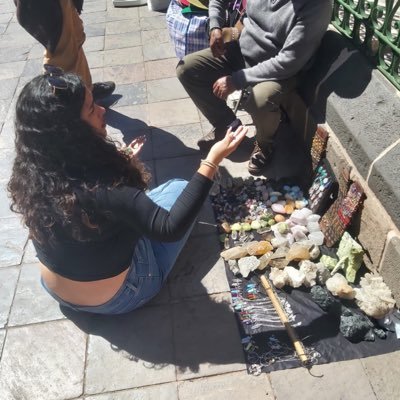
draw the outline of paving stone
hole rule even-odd
[[[26,62],[24,69],[22,73],[22,76],[27,77],[33,77],[41,74],[43,70],[43,63],[42,59],[37,58],[39,59],[31,59]]]
[[[9,217],[7,218],[0,218],[0,268],[15,265],[20,265],[24,247],[27,241],[28,231],[22,227],[19,217]]]
[[[127,65],[122,65],[104,68],[103,71],[104,78],[107,80],[113,80],[117,85],[132,84],[137,83],[144,84],[144,64],[141,62]],[[147,101],[147,94],[146,99]]]
[[[17,62],[12,62],[6,63],[1,65],[0,72],[0,80],[16,78],[18,78],[21,74],[23,70],[25,65],[25,61],[15,61]]]
[[[83,20],[84,26],[86,25],[100,23],[105,23],[107,20],[107,12],[103,11],[98,11],[100,12],[95,12],[87,13],[83,12],[81,15],[81,19]]]
[[[15,217],[16,215],[15,213],[11,211],[10,207],[11,201],[10,203],[9,193],[7,189],[8,181],[8,179],[1,179],[0,182],[0,225],[3,217],[4,218]]]
[[[140,104],[145,104],[147,101],[147,97],[146,84],[143,82],[140,82],[133,84],[117,85],[116,89],[114,93],[116,95],[121,95],[122,97],[118,99],[116,105],[121,106],[126,106]]]
[[[83,46],[85,53],[95,51],[99,51],[104,50],[104,36],[96,36],[92,37],[88,37],[85,41],[84,45]]]
[[[146,80],[161,79],[163,78],[174,77],[176,76],[176,72],[177,58],[168,58],[170,59],[165,59],[145,62],[145,70]]]
[[[28,59],[43,58],[44,51],[44,47],[40,43],[36,43],[31,47],[28,55]]]
[[[139,19],[141,30],[143,31],[159,29],[165,29],[166,27],[166,23],[165,16],[163,15],[161,16],[157,16],[142,18]]]
[[[172,100],[185,98],[189,98],[187,93],[179,81],[176,77],[170,77],[172,78],[167,78],[156,80],[146,82],[147,86],[148,103],[152,103],[156,102]]]
[[[13,165],[15,156],[15,150],[13,149],[3,149],[0,154],[0,180],[6,179],[10,178]]]
[[[113,66],[130,64],[141,63],[143,62],[143,55],[141,46],[134,47],[125,49],[118,49],[108,50],[104,51],[104,66]]]
[[[102,51],[98,51],[100,52],[91,52],[86,54],[86,57],[90,68],[100,68],[104,67],[104,52]]]
[[[3,125],[1,129],[0,140],[0,148],[1,150],[6,149],[14,149],[14,144],[15,134],[13,125],[13,121],[9,120],[6,120]],[[0,209],[2,203],[0,201]]]
[[[9,62],[22,61],[27,59],[30,51],[30,46],[24,46],[26,47],[8,48],[0,48],[0,64],[8,63]]]
[[[86,335],[81,331],[70,321],[59,321],[50,323],[9,329],[7,333],[7,339],[3,349],[2,366],[0,380],[0,391],[3,400],[60,400],[77,397],[82,394],[86,343]]]
[[[4,99],[6,100],[0,100],[0,121],[5,121],[8,111],[10,103],[10,100],[8,99]]]
[[[159,128],[152,128],[153,148],[154,158],[163,158],[178,157],[198,153],[198,149],[197,142],[201,136],[201,127],[199,123],[195,124],[190,124],[164,127],[163,129]]]
[[[14,48],[20,47],[29,46],[34,44],[36,40],[25,31],[21,29],[21,31],[17,33],[7,34],[3,34],[0,38],[0,48]]]
[[[111,35],[120,34],[130,32],[139,32],[140,30],[140,25],[138,20],[129,20],[122,23],[119,21],[107,22],[106,25],[106,36]]]
[[[105,34],[106,24],[104,21],[103,23],[89,24],[84,25],[84,29],[86,36],[87,37],[100,36],[104,36]]]
[[[177,387],[177,383],[168,383],[155,386],[152,386],[141,388],[110,393],[106,393],[101,395],[90,396],[87,400],[178,400]]]
[[[211,377],[197,379],[189,381],[178,382],[178,394],[180,400],[218,400],[222,399],[239,400],[247,399],[262,400],[275,400],[267,374],[262,374],[259,376],[248,375],[246,371],[242,372],[234,373]]]
[[[153,126],[162,127],[198,123],[199,119],[196,107],[188,97],[187,99],[181,99],[149,104],[148,107],[149,124]]]
[[[145,45],[149,44],[154,45],[155,43],[159,44],[164,43],[169,43],[170,39],[169,34],[167,29],[155,29],[157,30],[141,31],[142,40],[142,44]]]
[[[18,82],[18,78],[14,78],[12,79],[8,79],[0,81],[0,85],[1,89],[0,94],[0,100],[8,100],[12,98],[14,94]]]
[[[147,109],[146,105],[134,105],[132,106],[114,107],[107,110],[106,119],[107,124],[114,129],[119,129],[122,133],[148,129],[148,122]]]
[[[298,400],[300,395],[301,400],[329,400],[336,399],[357,400],[361,399],[366,400],[375,400],[376,398],[364,370],[360,360],[354,360],[313,366],[311,372],[304,368],[290,369],[270,373],[271,384],[275,394],[276,400]]]
[[[8,22],[12,19],[13,13],[11,12],[4,12],[6,11],[2,9],[2,12],[0,14],[0,23],[4,23],[8,24]]]
[[[4,329],[0,329],[0,362],[1,360],[1,356],[4,342],[5,338],[6,332]]]
[[[140,32],[129,32],[125,33],[110,35],[105,37],[105,49],[109,49],[128,48],[142,45],[141,44],[141,36]]]
[[[28,240],[27,245],[26,245],[23,257],[23,263],[26,264],[30,264],[39,262],[39,261],[36,255],[36,251],[31,240]]]
[[[8,320],[10,308],[12,303],[17,282],[19,273],[19,268],[15,267],[11,268],[6,268],[0,269],[0,328],[4,328],[4,327]]]
[[[385,250],[383,254],[382,259],[380,266],[380,272],[385,282],[390,288],[397,303],[400,304],[400,282],[399,278],[400,266],[400,237],[393,232],[390,232],[387,239],[386,246]]]
[[[240,337],[234,315],[230,307],[230,295],[225,294],[211,296],[191,298],[173,305],[174,315],[174,345],[176,357],[177,375],[177,380],[184,380],[236,371],[245,369],[243,353],[240,343]]]
[[[194,237],[190,237],[182,251],[168,279],[171,295],[173,299],[190,297],[225,292],[229,292],[229,286],[226,275],[224,263],[220,256],[220,246],[218,237],[215,233],[214,235],[209,235]]]
[[[22,266],[20,275],[9,319],[8,326],[23,325],[40,322],[51,321],[64,318],[64,315],[61,313],[58,302],[49,295],[42,286],[40,282],[40,273],[39,264],[28,264]]]
[[[88,348],[85,386],[86,394],[93,394],[175,381],[175,371],[173,353],[171,317],[169,306],[159,306],[142,308],[121,316],[98,318],[94,330],[94,334],[90,336]],[[120,350],[111,349],[110,342]]]
[[[367,358],[361,360],[374,392],[378,400],[392,400],[397,399],[400,393],[400,382],[398,378],[398,372],[400,369],[400,351],[391,353]]]
[[[5,32],[7,28],[7,24],[1,23],[0,24],[0,34],[6,33]]]
[[[6,32],[6,34],[24,33],[24,28],[22,28],[18,22],[10,22],[8,25]]]
[[[150,10],[148,6],[144,6],[142,7],[138,7],[139,13],[139,17],[145,18],[146,17],[150,17],[161,16],[165,18],[165,11],[156,11]]]
[[[169,58],[175,57],[175,52],[173,46],[169,43],[162,43],[160,44],[148,44],[143,46],[143,50],[144,60],[147,61]]]
[[[105,1],[98,1],[94,2],[85,2],[84,5],[84,12],[87,13],[94,12],[105,11],[107,10],[107,6]]]
[[[106,17],[107,21],[113,21],[130,20],[134,20],[139,21],[139,18],[138,7],[133,7],[129,8],[112,8],[107,10],[107,12]]]

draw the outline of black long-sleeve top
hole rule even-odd
[[[156,204],[148,197],[144,191],[133,187],[124,186],[115,188],[100,188],[92,192],[79,190],[75,192],[83,209],[95,203],[97,209],[107,213],[110,217],[110,222],[104,230],[91,241],[81,241],[75,240],[60,228],[54,227],[54,239],[45,243],[33,242],[39,260],[47,267],[58,274],[67,278],[79,281],[94,281],[112,277],[121,273],[130,265],[137,241],[142,236],[159,241],[172,242],[182,238],[195,219],[207,196],[213,182],[201,174],[196,173],[176,201],[169,212]]]

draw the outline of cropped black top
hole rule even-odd
[[[210,179],[196,172],[169,212],[159,206],[150,199],[143,190],[132,187],[125,186],[114,188],[100,188],[93,192],[77,190],[75,192],[83,209],[94,202],[99,210],[107,211],[110,216],[110,223],[95,239],[88,241],[77,241],[57,226],[54,227],[54,239],[45,243],[33,242],[39,260],[47,267],[60,275],[73,280],[82,281],[93,281],[109,278],[119,274],[129,267],[137,241],[142,236],[161,241],[170,242],[180,240],[195,219],[203,204],[213,183]]]

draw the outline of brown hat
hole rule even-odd
[[[203,9],[208,10],[209,0],[189,0],[189,3],[199,8]]]

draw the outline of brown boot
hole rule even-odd
[[[262,174],[265,168],[270,161],[272,156],[273,148],[272,144],[262,150],[256,140],[255,146],[250,158],[248,165],[248,170],[250,174],[258,176]]]

